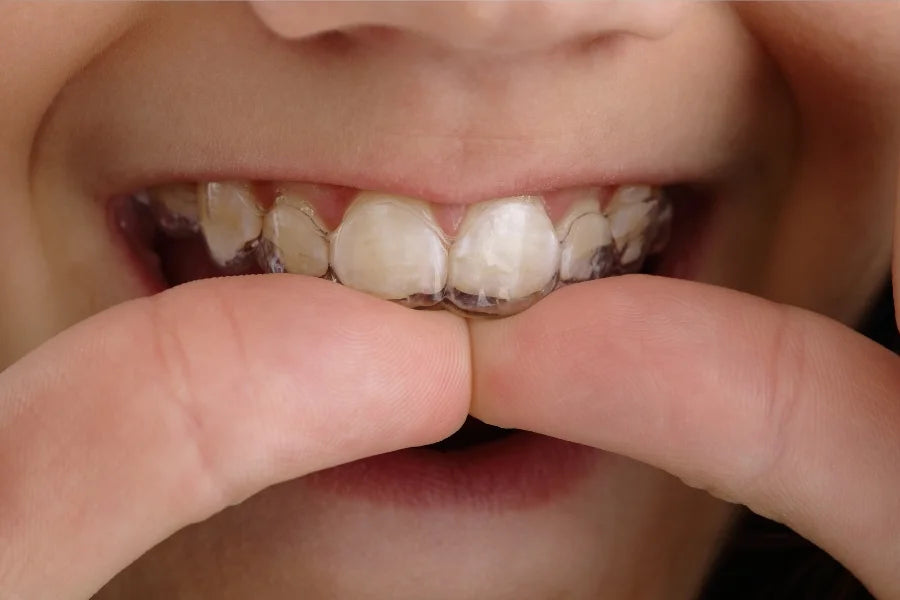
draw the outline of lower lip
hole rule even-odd
[[[539,507],[562,497],[603,463],[608,454],[592,448],[528,432],[516,432],[505,438],[458,451],[442,452],[425,448],[411,448],[364,459],[313,474],[305,479],[312,489],[379,504],[419,508],[468,507],[478,509],[523,509]]]

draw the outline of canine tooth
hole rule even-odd
[[[232,182],[209,182],[200,186],[200,223],[211,256],[220,266],[226,266],[243,257],[261,234],[263,218],[262,210],[256,202],[252,190],[248,184]]]
[[[622,186],[615,193],[607,209],[611,233],[620,254],[619,261],[623,266],[642,259],[644,255],[645,233],[652,221],[652,214],[658,207],[658,195],[655,188],[648,186]]]
[[[147,192],[152,213],[158,226],[167,234],[171,236],[183,236],[199,232],[200,216],[196,184],[179,183],[155,186]]]
[[[617,240],[624,239],[633,232],[643,231],[649,221],[650,214],[655,205],[653,189],[648,186],[622,186],[616,192],[611,200],[606,212],[609,217],[613,237]]]
[[[599,200],[595,197],[579,200],[572,205],[557,225],[557,235],[561,240],[559,277],[561,281],[568,282],[584,281],[603,277],[611,273],[616,265],[615,248],[609,223],[605,216],[601,213]]]
[[[470,206],[459,228],[459,236],[451,248],[448,282],[451,289],[473,296],[503,300],[523,298],[543,290],[554,279],[559,263],[559,243],[552,224],[545,211],[541,199],[533,196],[522,196],[484,202]]]
[[[571,204],[560,220],[556,223],[555,228],[558,239],[563,240],[568,234],[572,224],[583,215],[596,212],[601,212],[601,204],[596,192],[589,192],[580,197]]]
[[[625,243],[624,248],[621,252],[619,259],[621,265],[626,266],[640,260],[643,256],[644,238],[640,235],[631,238]]]
[[[435,221],[427,203],[419,200],[371,192],[364,192],[358,195],[345,214],[341,224],[331,235],[331,265],[336,276],[344,285],[387,299],[399,300],[421,295],[433,296],[435,302],[439,300],[447,280],[447,250],[442,231]]]
[[[646,185],[622,185],[616,189],[608,205],[608,211],[613,211],[622,206],[643,203],[657,196],[657,190],[654,186]]]
[[[285,272],[320,277],[326,274],[328,267],[328,251],[327,228],[317,216],[313,207],[302,194],[291,190],[284,190],[277,195],[273,206],[264,217],[260,248],[264,262],[263,267],[270,272]]]

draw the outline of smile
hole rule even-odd
[[[466,316],[508,316],[524,310],[556,289],[570,284],[629,273],[650,272],[671,238],[675,201],[680,191],[670,186],[630,185],[580,187],[538,194],[525,194],[462,205],[435,203],[389,193],[355,190],[332,185],[229,181],[156,185],[119,198],[112,205],[115,219],[133,249],[160,272],[166,286],[208,276],[255,273],[290,273],[328,279],[363,292],[413,308],[444,308]]]

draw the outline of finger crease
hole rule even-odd
[[[179,446],[184,446],[188,452],[184,455],[193,456],[194,472],[185,475],[179,480],[182,484],[189,481],[216,510],[226,505],[227,493],[212,453],[205,440],[209,439],[208,428],[202,416],[199,401],[191,384],[190,365],[190,353],[186,350],[184,341],[178,333],[178,327],[171,324],[159,305],[159,301],[150,302],[151,329],[155,353],[163,370],[160,380],[168,389],[168,397],[162,399],[175,417],[180,429],[176,437]]]

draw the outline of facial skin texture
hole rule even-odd
[[[62,330],[123,301],[149,294],[106,222],[104,202],[110,195],[154,183],[204,177],[310,180],[406,193],[434,201],[466,201],[567,185],[653,179],[706,182],[717,194],[716,208],[693,278],[809,309],[849,325],[858,320],[889,272],[900,130],[900,10],[890,5],[697,4],[665,6],[498,4],[301,4],[260,6],[212,4],[5,4],[0,9],[0,182],[0,243],[7,259],[0,264],[0,365],[8,366]],[[539,509],[498,514],[467,510],[387,509],[311,491],[302,479],[279,484],[169,538],[128,568],[99,594],[99,598],[692,598],[734,513],[731,506],[647,465],[614,457],[563,500]],[[375,304],[339,291],[363,322]],[[434,330],[459,333],[459,323]]]

